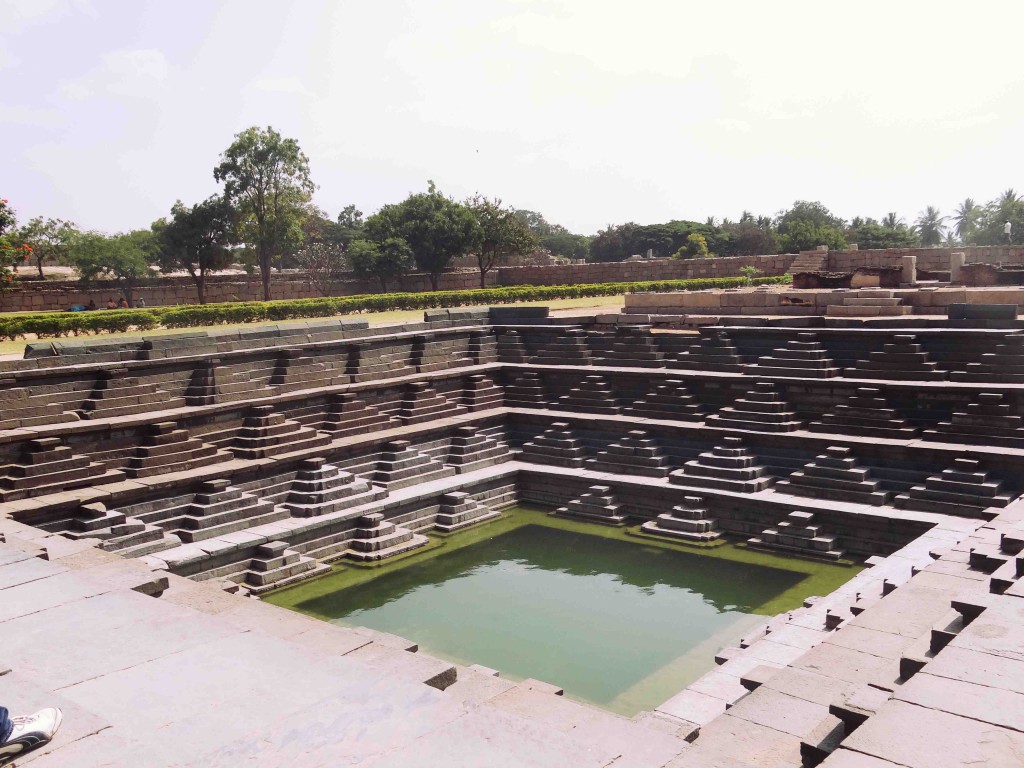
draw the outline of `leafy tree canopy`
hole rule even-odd
[[[94,232],[81,233],[72,240],[67,259],[77,270],[81,279],[86,282],[102,277],[114,280],[122,290],[129,304],[133,305],[133,292],[139,281],[152,275],[151,264],[157,261],[159,249],[158,235],[150,230],[137,230],[127,233],[109,236]]]
[[[169,222],[161,221],[156,223],[153,228],[157,235],[159,250],[157,262],[163,272],[186,271],[196,283],[199,303],[206,303],[206,279],[209,273],[227,269],[235,258],[229,247],[232,241],[234,212],[231,206],[223,197],[213,196],[198,204],[189,207],[177,200],[171,211],[172,217]]]
[[[512,256],[529,254],[538,247],[538,239],[513,209],[503,206],[500,199],[490,199],[477,195],[468,200],[466,204],[475,217],[479,231],[479,242],[476,248],[481,287],[486,287],[486,273],[496,266],[507,261]]]
[[[391,237],[379,243],[367,240],[355,240],[350,244],[347,254],[355,275],[363,279],[375,279],[380,282],[382,290],[387,292],[389,282],[409,272],[415,263],[412,251],[405,239]]]

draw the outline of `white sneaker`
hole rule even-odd
[[[62,711],[58,708],[46,708],[28,716],[12,717],[13,729],[9,739],[0,746],[0,765],[15,755],[34,749],[49,742],[60,727],[62,720]]]

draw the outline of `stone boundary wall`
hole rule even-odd
[[[899,266],[901,258],[905,256],[914,256],[917,260],[917,269],[924,271],[948,271],[950,267],[950,254],[964,252],[966,263],[1009,264],[1024,264],[1024,247],[1016,246],[960,246],[958,247],[890,249],[869,249],[853,251],[833,251],[828,253],[828,270],[839,272],[850,272],[859,267]]]

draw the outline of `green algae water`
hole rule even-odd
[[[519,510],[502,521],[450,537],[432,551],[381,569],[346,569],[331,576],[272,595],[269,601],[344,625],[364,626],[414,639],[425,652],[464,664],[480,663],[514,679],[535,678],[564,687],[567,694],[626,715],[654,707],[713,667],[713,655],[767,615],[794,608],[809,594],[824,594],[853,576],[860,569],[763,555],[729,545],[705,552],[655,543],[621,531],[555,519],[534,510]]]

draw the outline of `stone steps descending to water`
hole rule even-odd
[[[742,443],[741,438],[729,438],[723,440],[722,445],[715,447],[712,451],[702,453],[695,459],[686,462],[683,467],[670,472],[669,479],[671,483],[685,486],[720,489],[740,493],[751,493],[764,490],[771,485],[772,479],[767,473],[767,468],[757,463],[757,458]]]
[[[396,419],[383,413],[375,406],[365,403],[354,391],[331,395],[326,414],[318,429],[337,437],[343,437],[364,434],[389,428],[399,423]]]
[[[700,341],[691,346],[687,352],[678,354],[667,362],[668,368],[700,371],[743,372],[743,363],[737,349],[724,331],[716,329],[700,329]]]
[[[348,556],[355,561],[379,561],[425,546],[429,540],[423,536],[386,521],[382,513],[370,513],[359,518]]]
[[[815,432],[824,432],[890,439],[907,440],[914,439],[917,435],[917,430],[899,416],[898,412],[888,406],[879,389],[865,387],[856,389],[855,393],[844,403],[836,406],[832,411],[824,414],[820,422],[812,422],[809,426],[809,430]]]
[[[498,517],[501,513],[497,510],[492,510],[473,498],[470,494],[460,491],[445,493],[440,499],[440,508],[436,520],[436,529],[441,532],[448,533]]]
[[[831,378],[841,375],[841,371],[829,356],[827,351],[817,338],[816,333],[798,333],[796,339],[787,341],[785,346],[774,350],[770,355],[760,357],[757,363],[745,366],[744,372],[751,375],[812,378]]]
[[[904,509],[934,512],[962,517],[980,518],[985,516],[985,509],[1006,507],[1014,497],[1005,492],[1000,481],[991,479],[976,460],[959,458],[954,460],[953,467],[927,478],[924,484],[912,487],[907,493],[897,495],[895,499],[896,506]]]
[[[505,405],[512,407],[535,408],[548,408],[548,403],[543,381],[536,372],[524,372],[517,375],[505,388]]]
[[[707,424],[719,427],[764,432],[789,432],[801,429],[803,424],[776,389],[775,384],[768,382],[757,382],[754,386],[744,397],[737,399],[733,405],[724,407],[717,412],[708,416],[705,420]]]
[[[519,458],[524,461],[573,468],[582,468],[586,454],[584,449],[576,438],[572,434],[570,426],[567,422],[554,422],[542,434],[523,445]]]
[[[589,486],[587,491],[564,506],[557,509],[555,515],[572,517],[611,526],[620,526],[625,525],[626,517],[622,512],[622,508],[609,486],[599,485]]]
[[[667,477],[670,470],[668,459],[661,453],[656,441],[649,436],[647,432],[640,430],[633,430],[620,440],[609,444],[605,450],[599,451],[596,458],[586,460],[584,468],[599,472],[632,474],[653,477]]]
[[[511,459],[511,453],[506,443],[500,442],[493,437],[480,431],[475,426],[464,426],[456,429],[449,446],[445,463],[454,467],[459,474],[471,472],[481,468],[498,464]]]
[[[1004,401],[1004,395],[996,393],[980,393],[977,398],[977,402],[968,404],[963,411],[954,412],[949,422],[941,422],[933,429],[923,431],[923,439],[943,442],[982,445],[997,445],[1018,448],[1024,447],[1024,418],[1011,412],[1011,405]]]
[[[447,466],[414,448],[408,441],[396,440],[388,443],[377,461],[372,480],[387,487],[390,491],[454,475],[456,471],[454,467]]]
[[[339,469],[322,457],[305,460],[300,464],[290,490],[282,505],[294,517],[316,517],[333,513],[382,499],[387,496],[387,490]]]
[[[586,332],[580,328],[569,327],[549,335],[547,339],[542,341],[530,361],[537,364],[562,366],[567,365],[592,365],[592,357],[588,346]]]
[[[622,409],[622,414],[642,418],[695,422],[704,420],[704,409],[696,398],[689,392],[684,381],[679,379],[669,379],[654,384],[654,388],[631,405]]]
[[[833,560],[841,559],[845,553],[839,548],[837,537],[824,532],[814,521],[815,517],[814,513],[798,511],[792,511],[788,517],[773,528],[766,529],[758,536],[747,540],[748,545],[754,548],[773,550]]]
[[[882,351],[870,352],[868,358],[856,361],[855,366],[844,371],[845,377],[854,378],[917,381],[939,381],[947,379],[947,372],[938,368],[936,363],[930,361],[928,353],[924,351],[914,335],[898,334],[892,337],[893,341],[884,345]]]
[[[658,348],[650,332],[651,326],[619,325],[616,329],[609,349],[594,355],[596,364],[610,366],[660,368],[665,368],[665,356]]]
[[[832,446],[800,470],[793,473],[786,479],[777,481],[773,487],[776,492],[808,497],[851,502],[879,506],[887,504],[889,493],[881,490],[879,481],[871,478],[870,470],[858,465],[849,448],[838,446]]]
[[[579,385],[571,389],[569,394],[561,396],[551,407],[561,410],[611,415],[619,414],[619,408],[612,388],[603,376],[597,375],[585,376]]]
[[[57,437],[32,439],[26,442],[17,460],[0,468],[0,501],[4,502],[68,490],[105,482],[117,482],[125,478],[121,471],[108,471],[103,463],[91,461],[89,457],[76,454]]]
[[[456,402],[450,401],[434,389],[429,382],[419,381],[406,385],[401,406],[396,415],[402,424],[409,425],[438,420],[465,413],[466,409]]]
[[[330,436],[315,429],[303,426],[298,422],[287,419],[281,414],[274,412],[274,407],[269,405],[252,406],[237,435],[232,442],[231,450],[237,458],[248,459],[259,459],[327,445],[332,440]]]
[[[504,398],[502,389],[496,385],[490,376],[485,374],[474,374],[466,378],[466,383],[462,393],[461,404],[467,411],[472,412],[502,407]]]
[[[704,544],[719,540],[723,534],[717,527],[717,520],[708,516],[708,511],[703,505],[703,498],[698,496],[686,496],[681,504],[675,505],[670,513],[660,514],[656,519],[641,524],[641,530],[646,533],[681,539],[695,543]]]

